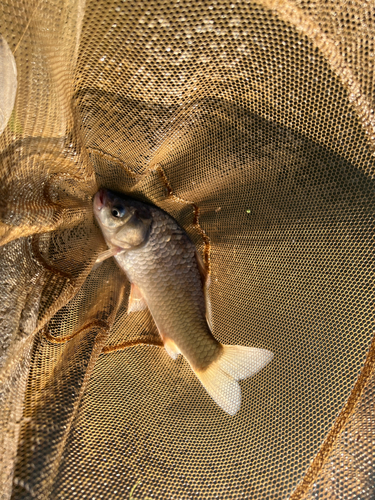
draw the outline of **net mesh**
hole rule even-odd
[[[1,330],[0,335],[0,499],[98,498],[161,499],[214,498],[369,499],[374,497],[374,398],[373,289],[374,267],[374,107],[373,72],[375,16],[373,3],[288,1],[214,1],[138,2],[83,0],[1,1],[0,31],[16,59],[18,87],[14,110],[0,139]],[[272,362],[254,378],[241,382],[243,402],[235,418],[224,414],[207,395],[182,357],[173,362],[162,348],[149,311],[126,314],[130,286],[112,259],[96,265],[96,257],[107,248],[92,214],[92,195],[101,187],[115,189],[163,208],[183,226],[210,267],[213,333],[220,342],[267,348],[276,354]]]

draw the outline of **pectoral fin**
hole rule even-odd
[[[119,247],[114,247],[112,248],[107,250],[103,252],[97,257],[96,264],[98,264],[109,258],[114,256],[117,255],[123,251],[123,249]]]
[[[148,307],[146,302],[142,295],[142,294],[138,286],[133,283],[131,283],[131,288],[128,305],[127,313],[135,312],[144,310]]]

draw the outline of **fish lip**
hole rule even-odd
[[[94,208],[98,211],[99,211],[104,207],[106,200],[106,190],[102,188],[95,194],[94,199]]]

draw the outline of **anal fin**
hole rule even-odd
[[[131,288],[128,305],[127,312],[128,313],[140,311],[147,309],[147,304],[138,286],[133,283],[131,283]]]
[[[181,353],[177,346],[172,340],[163,338],[164,346],[165,349],[168,354],[173,360],[177,359],[178,355],[181,354]]]

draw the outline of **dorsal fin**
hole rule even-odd
[[[208,270],[206,266],[200,253],[196,250],[195,253],[198,269],[200,273],[202,281],[202,283],[204,286],[208,280],[209,282],[210,276]]]
[[[201,276],[202,283],[204,294],[206,309],[206,319],[211,332],[213,327],[212,320],[211,303],[209,295],[209,289],[211,282],[211,278],[207,268],[199,252],[196,249],[195,253],[197,264],[197,266]]]

